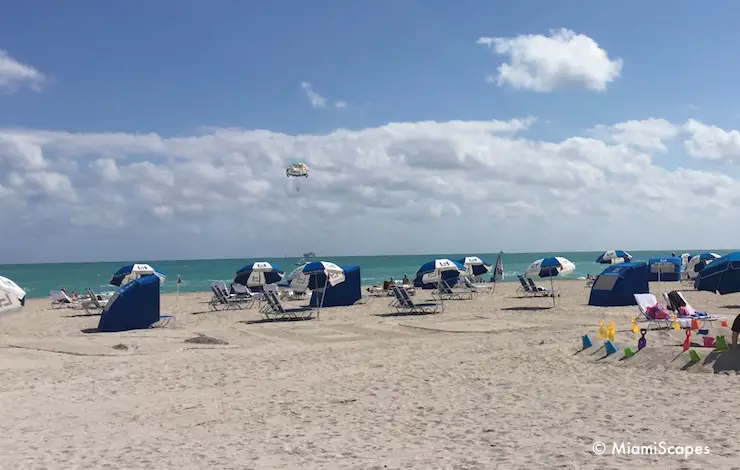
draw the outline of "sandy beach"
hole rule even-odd
[[[598,308],[586,306],[589,291],[581,280],[555,283],[561,295],[554,309],[549,299],[517,299],[514,282],[499,285],[495,293],[482,295],[471,301],[446,301],[444,314],[425,316],[388,316],[390,298],[376,298],[358,306],[323,309],[319,321],[263,323],[257,309],[211,313],[205,303],[211,294],[181,294],[176,305],[175,295],[162,296],[162,314],[176,314],[174,327],[106,334],[82,332],[97,325],[98,316],[79,316],[81,310],[51,310],[48,300],[32,299],[21,313],[0,319],[0,468],[358,469],[632,468],[740,468],[737,459],[740,425],[731,409],[736,400],[740,352],[711,353],[709,348],[696,348],[703,360],[693,366],[681,348],[683,331],[649,331],[647,348],[628,360],[621,360],[624,346],[637,347],[629,318],[638,313],[637,307]],[[685,295],[697,310],[727,317],[730,324],[740,309],[736,298],[689,291]],[[611,455],[613,444],[708,447],[709,455]],[[596,336],[599,320],[616,322],[618,354],[606,358]],[[229,344],[202,344],[185,342],[201,333]],[[583,333],[594,339],[594,348],[580,352]],[[607,444],[604,456],[592,452],[596,440]],[[730,338],[730,329],[718,327],[714,330]],[[663,288],[677,289],[679,283],[663,284]]]

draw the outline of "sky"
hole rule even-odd
[[[601,2],[583,1],[454,2],[435,0],[212,2],[190,0],[46,2],[42,7],[18,0],[4,2],[0,19],[0,223],[3,229],[0,263],[295,256],[311,250],[320,256],[465,252],[537,252],[738,247],[740,187],[740,63],[736,62],[740,2],[716,1],[708,8],[687,0]],[[285,166],[300,161],[309,165],[309,178],[287,178]]]

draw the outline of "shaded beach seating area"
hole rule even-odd
[[[431,294],[432,298],[436,300],[469,300],[473,298],[473,292],[472,288],[467,286],[464,283],[462,288],[457,287],[453,288],[450,285],[448,281],[443,279],[438,284],[438,288],[432,291]]]
[[[468,277],[461,277],[460,280],[466,288],[470,289],[474,294],[479,294],[492,292],[495,288],[495,282],[474,282]]]
[[[214,311],[225,310],[239,310],[249,308],[253,305],[254,301],[250,298],[239,297],[235,294],[228,294],[225,287],[225,283],[221,282],[214,282],[211,286],[213,296],[208,304],[210,309]]]
[[[521,275],[517,275],[519,281],[521,285],[517,290],[517,294],[521,297],[551,297],[551,291],[541,286],[537,286],[531,279],[527,280]]]
[[[232,283],[230,291],[234,296],[234,298],[239,299],[244,301],[248,301],[252,302],[261,300],[264,294],[260,292],[253,292],[246,286],[236,283]]]

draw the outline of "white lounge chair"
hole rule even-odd
[[[88,315],[92,315],[101,314],[107,305],[109,299],[103,297],[98,295],[90,288],[86,288],[87,297],[80,302],[82,307]]]
[[[530,288],[534,291],[540,293],[540,295],[548,297],[555,296],[559,296],[559,294],[552,291],[546,288],[535,284],[532,278],[526,278]]]
[[[495,288],[495,283],[491,282],[485,283],[487,282],[474,282],[468,277],[463,277],[462,281],[465,286],[477,294],[490,292]]]
[[[652,326],[660,328],[672,328],[673,320],[669,318],[667,319],[658,319],[651,317],[648,313],[648,308],[658,305],[658,301],[653,293],[645,293],[643,294],[633,294],[641,314],[637,321],[638,324],[642,323],[646,325],[648,330]],[[691,318],[676,318],[681,328],[690,328],[691,324]]]
[[[255,292],[251,291],[248,287],[237,283],[231,283],[231,290],[236,297],[245,301],[250,301],[252,302],[261,300],[263,294],[260,292]]]
[[[705,315],[698,315],[693,307],[685,298],[681,291],[674,291],[675,295],[678,299],[674,302],[671,298],[670,294],[663,292],[662,295],[668,309],[677,314],[678,314],[680,308],[683,306],[690,316],[691,317],[679,317],[678,320],[682,327],[684,327],[684,323],[689,322],[687,328],[690,327],[691,319],[696,319],[699,324],[699,328],[703,328],[708,322],[712,327],[714,322],[725,320],[725,317]]]
[[[69,308],[80,309],[82,308],[81,304],[79,300],[74,300],[67,295],[64,291],[58,290],[50,290],[51,306],[52,309],[56,309]]]

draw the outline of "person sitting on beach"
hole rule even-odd
[[[738,337],[740,334],[740,314],[736,316],[731,328],[732,334],[732,339],[731,350],[737,350]]]
[[[383,285],[383,290],[386,291],[390,289],[390,281],[386,280],[384,280]]]
[[[409,285],[410,283],[408,276],[405,273],[402,282],[403,285]]]

